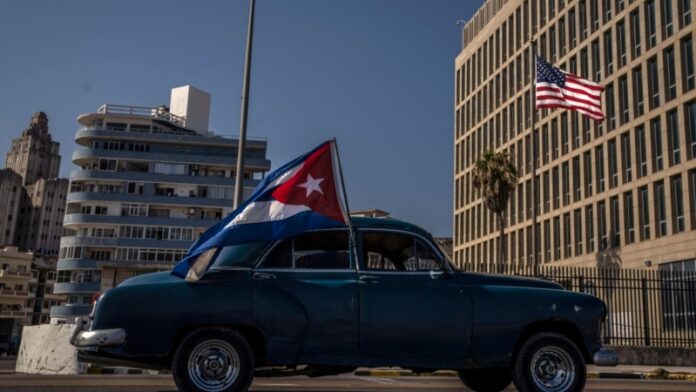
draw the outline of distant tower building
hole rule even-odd
[[[67,305],[51,308],[51,319],[72,322],[76,316],[85,316],[90,312],[92,295],[111,289],[127,278],[143,273],[171,269],[184,255],[194,240],[209,227],[232,211],[238,139],[219,136],[207,131],[211,95],[189,86],[172,89],[170,106],[146,107],[103,105],[95,112],[78,116],[81,127],[74,137],[79,146],[73,154],[73,163],[80,167],[71,174],[64,226],[76,233],[61,239],[55,292],[68,295]],[[266,157],[266,140],[247,140],[244,192],[247,197],[271,166]]]
[[[54,178],[58,177],[60,164],[59,143],[53,141],[48,131],[48,119],[46,113],[42,112],[38,112],[33,115],[29,126],[22,133],[21,137],[13,140],[9,151],[6,157],[5,167],[13,170],[23,178],[23,185],[29,185],[34,183],[40,178]]]
[[[7,245],[18,254],[27,255],[31,261],[31,275],[27,288],[29,293],[26,305],[26,319],[23,325],[49,322],[48,308],[59,305],[65,300],[62,296],[53,294],[52,287],[56,275],[55,268],[61,236],[64,230],[62,226],[69,180],[57,178],[60,164],[59,143],[53,141],[48,131],[48,118],[44,112],[38,112],[32,116],[29,126],[24,130],[19,138],[13,140],[6,158],[6,169],[0,170],[0,194],[2,198],[0,205],[0,246]]]

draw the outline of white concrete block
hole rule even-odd
[[[81,374],[86,372],[86,366],[78,362],[76,348],[69,343],[74,325],[70,324],[63,324],[59,325],[45,324],[46,325],[28,326],[24,327],[19,352],[17,358],[15,372],[20,373],[56,375]]]

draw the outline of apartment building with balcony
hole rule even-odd
[[[64,226],[76,234],[61,238],[59,259],[54,293],[67,295],[67,304],[51,309],[51,317],[61,321],[72,321],[74,317],[88,314],[94,294],[114,287],[127,278],[142,273],[169,269],[182,258],[193,241],[210,226],[232,211],[238,140],[213,134],[208,129],[210,95],[191,86],[172,89],[170,106],[146,107],[104,105],[96,111],[77,117],[81,127],[74,136],[78,147],[71,157],[78,169],[71,173]],[[247,197],[271,167],[266,157],[267,140],[249,138],[245,147],[244,193]]]
[[[30,281],[32,277],[31,271],[33,256],[30,252],[20,252],[17,247],[5,246],[0,251],[0,339],[18,342],[21,335],[21,328],[25,325],[31,325],[34,302],[34,295],[29,291]]]
[[[488,0],[462,29],[462,50],[455,60],[454,199],[454,256],[460,266],[495,263],[499,229],[493,215],[472,186],[472,171],[479,156],[488,149],[509,151],[517,166],[521,179],[504,214],[507,225],[505,263],[514,266],[532,266],[535,254],[542,264],[569,266],[595,266],[608,260],[625,268],[657,268],[665,270],[695,270],[696,260],[696,133],[696,69],[694,61],[694,40],[696,29],[693,0],[628,0],[624,1],[568,0],[531,1],[525,0]],[[606,119],[599,123],[568,110],[531,110],[534,71],[529,64],[536,54],[563,70],[603,84],[602,105]],[[532,228],[533,199],[539,212],[536,233]],[[537,173],[531,173],[532,155],[536,157]],[[532,40],[536,42],[538,52],[532,54]],[[536,140],[536,155],[532,150],[532,140]],[[532,175],[539,186],[532,189]],[[534,132],[531,116],[536,116]]]

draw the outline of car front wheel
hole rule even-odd
[[[583,390],[586,379],[586,367],[582,356],[576,345],[569,339],[559,333],[539,333],[529,338],[520,349],[513,365],[512,377],[515,385],[520,392],[578,392]]]
[[[246,392],[253,378],[254,360],[252,351],[248,343],[243,336],[232,330],[221,328],[207,328],[195,331],[190,334],[181,342],[174,355],[172,363],[172,370],[174,379],[177,386],[181,391],[190,392]]]
[[[457,372],[460,379],[467,387],[476,392],[498,392],[504,390],[511,382],[511,378],[509,370],[505,367],[500,369],[472,369],[460,370]]]

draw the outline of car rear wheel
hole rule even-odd
[[[586,367],[582,356],[576,345],[569,339],[559,333],[539,333],[529,338],[521,347],[514,362],[512,376],[515,385],[520,392],[574,392],[583,390],[586,380]]]
[[[469,389],[478,392],[498,392],[504,390],[511,382],[511,378],[509,370],[504,368],[496,368],[494,369],[472,369],[460,370],[457,372],[460,379]]]
[[[252,351],[248,343],[243,336],[232,330],[221,328],[207,328],[195,331],[190,334],[181,342],[174,355],[172,363],[172,371],[176,385],[181,391],[190,392],[246,392],[253,378],[254,360]]]

